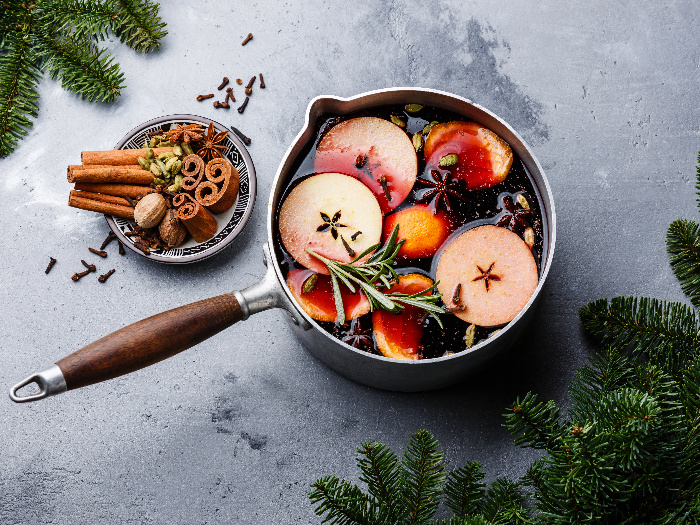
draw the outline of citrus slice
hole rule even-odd
[[[309,316],[318,321],[337,322],[337,315],[330,276],[316,274],[310,270],[291,269],[287,277],[287,283],[296,301]],[[370,303],[364,294],[358,288],[354,294],[344,285],[340,284],[340,289],[344,307],[346,320],[350,320],[370,312]],[[310,291],[304,292],[304,284],[315,275],[317,280]]]
[[[397,255],[399,258],[410,259],[424,258],[433,256],[449,235],[450,231],[448,220],[442,211],[433,214],[429,205],[414,205],[387,216],[384,221],[383,238],[385,242],[397,224],[399,228],[397,240],[405,240]]]

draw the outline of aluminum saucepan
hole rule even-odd
[[[350,98],[323,96],[312,99],[307,110],[304,127],[290,147],[280,165],[273,183],[267,209],[267,242],[263,248],[267,272],[261,281],[247,288],[197,302],[158,314],[125,327],[75,352],[43,371],[32,375],[12,388],[9,395],[14,402],[33,401],[126,374],[157,362],[191,347],[255,313],[272,308],[280,308],[286,311],[297,336],[311,353],[332,369],[353,380],[377,388],[399,391],[425,391],[454,384],[487,360],[514,343],[532,317],[552,263],[555,245],[555,208],[549,184],[539,163],[530,149],[516,132],[498,116],[464,98],[444,92],[419,88],[391,88],[364,93]],[[324,114],[345,115],[382,106],[415,103],[451,111],[491,129],[508,143],[528,169],[541,207],[544,239],[540,279],[535,292],[523,310],[498,334],[464,351],[436,359],[416,360],[397,360],[364,352],[340,341],[324,330],[298,306],[285,282],[284,275],[272,248],[276,233],[276,213],[285,190],[299,162],[315,139],[318,119]],[[18,390],[31,383],[38,385],[40,392],[24,396],[18,395]]]

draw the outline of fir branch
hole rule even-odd
[[[698,209],[700,210],[700,152],[699,152],[697,157],[696,172],[696,182],[695,186],[696,192],[696,201],[698,205]]]
[[[147,53],[160,48],[162,39],[167,35],[166,25],[159,16],[159,4],[147,0],[116,0],[116,9],[117,15],[112,24],[112,29],[115,35],[119,37],[121,41],[138,52]]]
[[[380,512],[391,524],[398,519],[400,513],[396,503],[399,493],[400,464],[396,455],[385,445],[381,443],[363,443],[358,450],[359,456],[357,462],[362,474],[359,480],[367,484],[370,495],[380,503]]]
[[[586,330],[604,344],[610,345],[612,349],[620,352],[631,351],[633,356],[642,356],[653,364],[657,364],[673,376],[677,375],[700,350],[700,329],[696,313],[689,307],[680,303],[663,301],[653,298],[616,297],[610,301],[603,299],[590,303],[579,310],[579,316]]]
[[[313,505],[318,505],[314,510],[318,516],[326,515],[322,522],[334,525],[378,525],[377,517],[373,507],[368,498],[357,486],[333,476],[327,476],[318,480],[311,485],[313,489],[308,495]]]
[[[37,57],[27,37],[18,37],[14,33],[3,36],[4,54],[0,56],[0,156],[6,156],[15,148],[19,140],[28,133],[28,128],[32,127],[32,119],[38,115],[38,99],[37,86],[41,75],[36,65]]]
[[[115,60],[105,49],[99,50],[90,40],[72,37],[54,37],[44,36],[39,39],[39,45],[43,48],[44,68],[52,78],[60,80],[63,87],[90,101],[110,102],[120,95],[121,90],[124,86],[124,76]]]
[[[504,425],[512,435],[516,435],[515,444],[522,447],[529,447],[539,449],[553,449],[560,439],[560,412],[552,400],[545,403],[539,402],[536,394],[528,393],[523,399],[517,398],[510,408],[510,412],[505,414],[506,421]]]
[[[117,16],[114,0],[43,0],[42,5],[42,17],[41,22],[48,34],[53,34],[54,32],[71,33],[74,38],[94,38],[99,41],[106,39],[112,22]]]
[[[504,478],[498,478],[489,488],[486,494],[484,501],[481,506],[482,513],[489,523],[496,525],[523,525],[531,522],[528,518],[527,512],[522,505],[522,501],[523,497],[517,484]]]
[[[466,519],[468,515],[476,514],[483,499],[486,491],[486,484],[481,482],[485,476],[481,469],[481,465],[477,462],[471,462],[461,468],[454,470],[448,475],[445,487],[445,503],[453,512],[456,517]]]
[[[420,430],[412,436],[401,460],[403,474],[401,478],[400,499],[405,510],[406,515],[403,521],[407,525],[425,525],[429,523],[438,507],[445,479],[444,471],[443,456],[438,443],[434,436],[425,430]]]
[[[674,273],[681,283],[682,291],[688,295],[693,306],[700,306],[700,227],[697,222],[680,219],[676,219],[669,226],[666,239],[667,250],[670,256],[670,263]]]

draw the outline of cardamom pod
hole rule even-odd
[[[418,132],[413,135],[412,140],[413,146],[417,153],[420,150],[423,145],[423,140],[422,136],[420,132]]]
[[[172,169],[175,163],[176,162],[180,160],[176,157],[170,157],[165,163],[166,170],[173,175],[174,173]]]
[[[183,177],[182,175],[176,175],[174,178],[174,182],[170,187],[169,185],[168,190],[174,193],[178,193],[182,190],[182,186],[181,184]]]
[[[422,134],[426,135],[429,134],[432,128],[440,122],[437,121],[432,121],[424,127],[422,131]]]
[[[458,154],[448,154],[441,158],[439,162],[439,166],[442,167],[447,167],[455,165],[458,161],[459,159],[457,155]]]
[[[156,177],[160,177],[162,174],[162,172],[156,163],[155,162],[151,164],[149,169]]]
[[[179,157],[183,155],[183,151],[180,145],[179,144],[175,144],[175,145],[173,148],[173,152],[175,155]]]
[[[155,179],[154,177],[154,182],[156,185],[160,185],[163,186],[166,184],[165,180],[164,180],[160,178],[156,177]]]
[[[174,158],[177,156],[172,152],[164,152],[160,154],[159,154],[157,158],[162,161],[166,161],[169,159]]]
[[[145,158],[139,156],[138,161],[139,165],[145,170],[150,170],[151,162]]]
[[[406,127],[406,123],[399,118],[393,115],[391,115],[390,118],[393,123],[401,128],[405,128]]]
[[[157,159],[155,159],[155,162],[160,170],[162,174],[168,175],[169,173],[165,165],[161,160]]]
[[[182,165],[182,161],[180,160],[181,159],[175,158],[173,164],[170,168],[171,175],[175,175],[179,173],[181,169]]]
[[[409,104],[405,106],[405,111],[409,113],[415,113],[421,110],[425,106],[418,104]]]
[[[185,155],[190,155],[194,154],[194,152],[190,145],[186,143],[182,143],[181,146],[182,149]]]
[[[473,346],[475,339],[476,329],[476,325],[474,324],[470,324],[468,328],[466,329],[466,333],[464,339],[467,348],[471,348]]]
[[[174,145],[168,140],[160,142],[159,142],[156,147],[170,147]]]
[[[318,275],[314,273],[305,281],[302,287],[302,294],[311,292],[314,288],[316,284],[318,279]]]
[[[528,201],[524,195],[522,194],[517,194],[516,199],[517,201],[523,209],[530,210],[530,206]]]
[[[149,147],[152,148],[156,147],[156,145],[160,142],[157,136],[153,136],[155,137],[152,137],[149,143]]]
[[[501,329],[498,329],[490,333],[488,337],[491,338],[495,337],[499,332],[500,334]]]
[[[148,148],[146,154],[145,158],[148,160],[153,160],[154,158],[154,151],[150,148]]]
[[[533,228],[529,227],[527,228],[526,228],[523,234],[524,240],[524,241],[529,248],[532,249],[534,245],[535,241],[534,232]]]

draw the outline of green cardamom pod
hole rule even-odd
[[[413,145],[417,153],[420,150],[423,145],[423,140],[422,135],[419,131],[413,135],[412,139]]]
[[[172,158],[174,158],[177,156],[172,152],[164,152],[160,154],[159,154],[157,158],[162,161],[165,161]]]
[[[183,155],[183,151],[180,145],[179,144],[175,144],[173,148],[173,153],[178,157]]]
[[[318,279],[318,275],[314,273],[303,283],[302,290],[302,294],[311,292],[314,288],[316,284]]]
[[[165,165],[161,160],[157,159],[156,158],[155,162],[163,174],[166,175],[168,174],[168,171]]]
[[[162,171],[161,171],[156,163],[152,163],[149,168],[152,173],[157,177],[161,176],[162,175]]]
[[[526,197],[522,194],[520,193],[521,194],[517,194],[516,199],[522,208],[526,210],[530,210],[530,206],[528,201]]]
[[[437,121],[432,121],[423,128],[422,133],[425,135],[429,134],[433,127],[440,123]]]
[[[146,157],[144,157],[148,160],[153,160],[154,158],[154,153],[153,149],[149,148],[148,148],[146,153]]]
[[[151,138],[149,145],[150,148],[154,148],[159,142],[158,138],[155,136]]]
[[[447,167],[455,165],[459,160],[457,154],[448,154],[441,158],[439,162],[439,166],[442,167]]]
[[[185,155],[190,155],[194,154],[194,152],[190,145],[186,143],[182,143],[181,146],[183,151]]]
[[[145,170],[150,170],[151,162],[145,158],[139,156],[138,161],[139,165]]]
[[[149,142],[148,137],[144,137],[144,146],[142,147],[147,148],[149,147]]]
[[[176,158],[175,158],[173,164],[170,168],[170,170],[171,174],[175,175],[179,173],[181,169],[182,165],[182,161],[180,159]]]
[[[172,169],[174,163],[178,161],[177,157],[171,157],[170,159],[169,157],[165,163],[166,169],[169,173],[173,174]]]
[[[467,348],[471,348],[473,346],[475,339],[476,329],[476,325],[474,324],[470,324],[468,328],[466,329],[466,333],[464,339]]]
[[[409,104],[405,106],[405,111],[409,113],[415,113],[421,110],[425,106],[418,104]]]
[[[160,178],[156,177],[155,179],[154,177],[154,182],[156,185],[160,185],[163,186],[166,184],[165,180],[164,180]]]
[[[391,115],[390,118],[393,123],[401,128],[405,128],[406,127],[406,123],[399,118],[393,115]]]
[[[168,190],[174,193],[178,193],[182,190],[182,186],[181,184],[183,177],[182,175],[176,175],[174,179],[174,183],[170,186],[169,185]]]
[[[165,147],[170,147],[174,145],[169,141],[167,140],[165,141],[159,142],[156,147],[160,147],[158,148]]]

